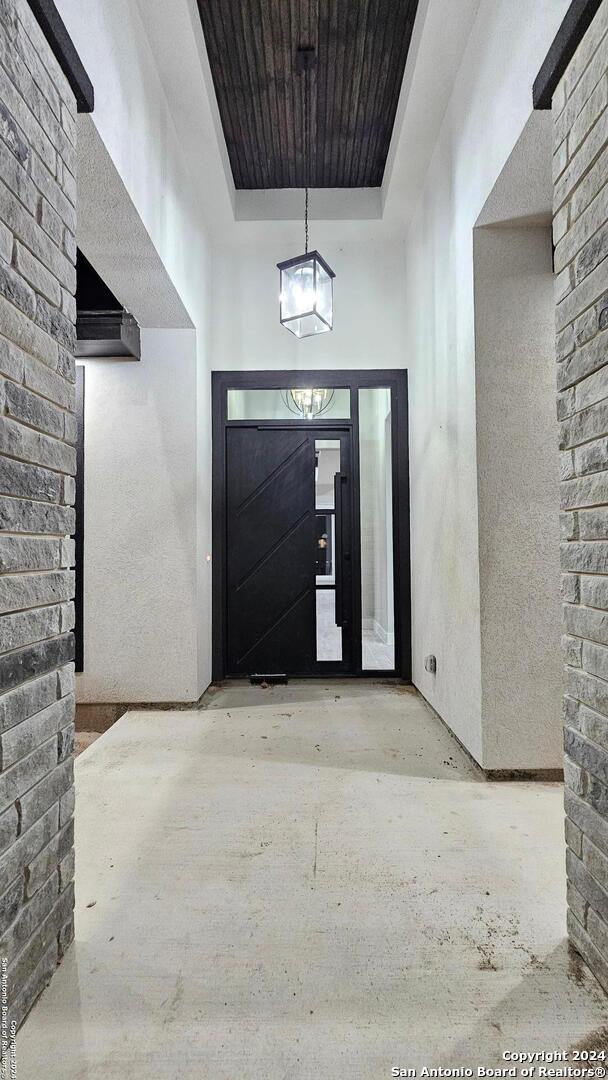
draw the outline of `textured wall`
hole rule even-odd
[[[486,769],[560,769],[562,764],[561,704],[559,521],[559,474],[555,442],[555,365],[553,288],[550,227],[485,227],[474,230],[475,271],[476,387],[480,597],[481,613],[482,732],[483,764]]]
[[[196,343],[194,330],[142,330],[141,362],[86,361],[85,422],[85,460],[86,478],[84,608],[85,612],[84,671],[75,677],[78,702],[124,702],[195,701],[198,696],[196,644],[197,597],[194,577],[196,561]]]
[[[75,152],[76,122],[74,98],[25,0],[0,0],[0,813],[0,958],[7,963],[7,987],[10,1015],[19,1024],[53,972],[73,934],[73,637],[73,545],[75,449],[74,382],[76,212]]]
[[[553,104],[554,128],[554,228],[556,281],[558,416],[560,421],[564,646],[567,685],[565,698],[566,806],[569,930],[573,942],[608,991],[608,285],[608,0],[604,1],[557,90]]]
[[[479,568],[477,438],[475,400],[475,336],[473,231],[532,113],[531,87],[571,0],[480,0],[445,112],[421,194],[408,226],[406,301],[404,307],[410,394],[412,595],[413,677],[415,684],[476,759],[484,765],[485,719],[482,715],[482,691]],[[431,652],[437,656],[436,675],[424,670],[424,657]],[[419,128],[427,124],[426,111],[419,111]],[[533,172],[523,189],[532,187]],[[432,98],[433,78],[427,84]],[[455,5],[443,3],[442,12]]]

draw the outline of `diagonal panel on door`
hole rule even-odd
[[[227,592],[228,596],[227,645],[229,674],[273,673],[284,672],[305,674],[312,671],[315,657],[314,476],[314,444],[308,432],[301,429],[283,430],[252,427],[227,428]]]

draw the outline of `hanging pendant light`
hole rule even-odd
[[[305,253],[277,264],[280,274],[280,322],[298,338],[317,335],[331,330],[333,325],[333,279],[336,275],[319,252],[308,250],[308,230],[310,125],[309,108],[309,72],[315,61],[315,51],[313,47],[300,47],[297,52],[296,69],[304,75],[304,119],[305,125],[304,142],[305,180]]]

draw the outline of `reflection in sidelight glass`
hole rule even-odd
[[[315,444],[315,555],[316,591],[316,623],[317,661],[338,662],[342,660],[342,630],[336,624],[335,560],[338,556],[335,549],[335,493],[334,484],[335,476],[340,470],[340,441],[317,439]]]
[[[319,587],[316,591],[316,623],[317,645],[317,660],[325,662],[340,662],[342,658],[342,633],[340,628],[335,625],[335,588]]]
[[[315,514],[316,538],[316,573],[317,583],[321,580],[326,583],[331,582],[333,573],[333,554],[335,541],[334,528],[334,513],[320,513]]]
[[[393,670],[395,666],[394,622],[393,555],[392,435],[391,394],[388,388],[368,388],[359,390],[360,491],[361,549],[362,655],[363,670]]]
[[[282,391],[283,400],[290,411],[297,417],[312,420],[331,410],[335,390],[326,388],[309,387],[305,388],[294,388]]]

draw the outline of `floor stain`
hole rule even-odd
[[[177,976],[174,991],[167,1005],[164,1020],[164,1024],[172,1024],[176,1019],[180,1010],[180,1004],[183,998],[184,992],[184,980],[182,976]]]
[[[608,1024],[591,1033],[573,1046],[569,1048],[569,1052],[578,1051],[598,1052],[602,1051],[608,1054]]]

